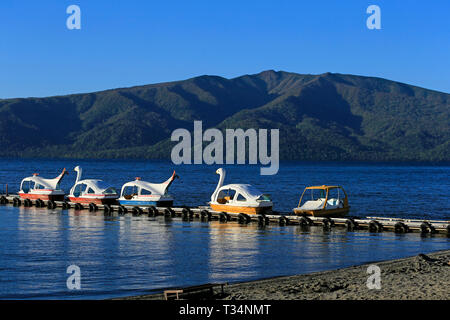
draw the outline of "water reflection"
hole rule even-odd
[[[255,224],[241,225],[233,222],[223,223],[218,221],[204,222],[196,221],[186,222],[179,218],[167,219],[163,217],[151,218],[144,216],[104,216],[102,212],[66,210],[48,210],[44,208],[30,208],[5,206],[0,208],[1,215],[0,234],[0,298],[101,298],[144,293],[172,286],[183,286],[220,281],[240,281],[284,275],[289,275],[344,267],[370,261],[395,258],[449,248],[449,239],[441,236],[423,237],[417,234],[398,235],[391,233],[349,232],[339,228],[324,232],[320,226],[303,229],[298,226],[281,227],[274,224],[261,228]],[[77,293],[66,289],[66,268],[74,263],[81,268],[82,290]]]
[[[209,258],[210,280],[219,281],[223,281],[227,280],[253,277],[258,274],[254,267],[257,254],[258,245],[256,228],[252,226],[244,226],[234,223],[226,223],[214,221],[210,223],[209,234],[210,239]]]

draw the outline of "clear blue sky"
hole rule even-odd
[[[316,74],[334,72],[382,77],[449,93],[450,91],[450,0],[419,1],[409,0],[368,1],[360,0],[307,1],[295,0],[259,1],[209,0],[158,1],[44,0],[36,1],[0,0],[0,98],[58,95],[184,79],[205,74],[224,76],[228,78],[270,69]],[[66,9],[71,3],[81,7],[81,30],[67,30],[66,25]],[[366,9],[371,3],[381,7],[381,30],[369,30],[366,26]]]

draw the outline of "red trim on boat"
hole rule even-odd
[[[115,203],[117,198],[118,197],[110,198],[95,198],[75,197],[69,197],[70,202],[87,204],[91,203],[98,204],[108,204]]]

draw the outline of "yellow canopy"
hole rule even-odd
[[[342,188],[339,186],[331,186],[324,185],[320,186],[314,186],[306,187],[305,190],[315,189],[326,190],[338,188]]]

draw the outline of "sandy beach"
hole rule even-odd
[[[352,300],[356,299],[373,300],[385,299],[404,300],[419,299],[423,300],[450,299],[450,250],[426,254],[420,254],[414,257],[366,264],[342,269],[299,275],[246,282],[225,286],[225,296],[216,296],[215,299],[247,300],[264,299],[277,300],[319,299],[330,300]],[[372,265],[379,267],[380,275],[380,288],[369,289],[367,284],[368,278],[372,277],[369,282],[374,288],[378,284],[374,279],[374,272],[368,273],[368,268]],[[163,299],[162,294],[130,297],[124,299]]]

